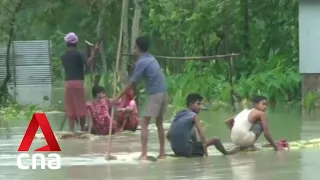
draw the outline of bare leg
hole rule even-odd
[[[80,127],[81,131],[85,131],[85,129],[86,117],[83,117],[79,119],[80,123]]]
[[[75,132],[75,121],[77,120],[73,119],[68,119],[69,131],[71,132]]]
[[[160,146],[158,158],[160,159],[164,159],[165,157],[165,134],[163,126],[163,116],[160,116],[156,118],[156,124],[158,132],[158,135]]]
[[[222,144],[219,138],[213,138],[209,140],[208,140],[206,144],[207,148],[208,147],[212,145],[214,145],[216,149],[222,153],[222,154],[227,155],[233,154],[239,152],[237,149],[234,149],[230,151],[227,151]]]
[[[139,158],[139,160],[147,160],[147,151],[148,135],[148,127],[151,117],[145,117],[144,116],[143,121],[141,125],[141,141],[142,149],[141,154]]]

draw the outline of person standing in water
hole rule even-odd
[[[64,38],[67,47],[67,51],[61,56],[61,60],[65,71],[65,95],[66,111],[69,124],[69,130],[74,133],[75,129],[75,121],[80,122],[81,131],[84,131],[86,115],[86,101],[84,87],[84,69],[85,65],[89,65],[95,57],[100,47],[96,46],[92,55],[87,61],[82,54],[77,50],[78,38],[75,33],[72,32],[67,34]]]
[[[142,122],[141,125],[141,138],[142,150],[140,155],[139,160],[147,160],[147,152],[148,132],[148,128],[151,118],[155,118],[158,131],[158,135],[160,146],[159,154],[158,158],[162,159],[165,158],[165,135],[163,125],[163,117],[166,111],[168,102],[167,97],[167,88],[164,75],[160,66],[159,62],[148,52],[149,46],[149,38],[142,36],[136,39],[136,48],[137,54],[139,58],[135,65],[135,69],[129,83],[128,83],[123,91],[119,95],[115,100],[119,100],[123,95],[126,92],[132,88],[135,83],[136,85],[141,78],[146,82],[146,91],[148,95]]]
[[[185,157],[197,157],[208,156],[207,147],[214,145],[221,153],[225,155],[231,154],[234,152],[228,152],[224,147],[221,142],[219,138],[206,139],[204,135],[203,129],[201,128],[200,123],[199,115],[201,107],[201,102],[203,98],[202,96],[196,93],[192,93],[187,96],[186,100],[186,104],[187,110],[182,110],[177,113],[173,119],[170,129],[167,134],[167,139],[171,142],[171,147],[175,155]],[[196,130],[198,133],[201,141],[198,141],[196,135]]]
[[[249,148],[255,148],[254,144],[262,132],[264,132],[264,135],[267,140],[277,152],[278,148],[273,139],[269,130],[268,121],[266,113],[267,105],[267,99],[262,96],[256,96],[251,99],[254,106],[254,109],[245,109],[235,116],[226,120],[226,124],[231,130],[231,139],[236,145],[240,147],[241,150]]]

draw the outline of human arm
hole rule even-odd
[[[198,115],[195,115],[194,117],[194,121],[196,128],[197,131],[199,135],[199,137],[204,149],[204,155],[207,156],[208,156],[206,141],[203,130],[201,127],[200,119],[199,119]]]
[[[98,42],[95,46],[93,52],[89,58],[87,59],[84,58],[86,57],[82,56],[84,55],[80,53],[80,58],[83,64],[86,65],[90,65],[92,62],[96,57],[96,55],[97,55],[100,48],[100,42]]]
[[[135,69],[129,83],[126,85],[123,91],[120,92],[116,99],[116,100],[120,99],[129,89],[133,88],[133,85],[137,83],[141,78],[144,71],[146,67],[146,65],[144,61],[143,60],[140,60],[136,63],[135,68]]]
[[[264,135],[267,140],[276,151],[278,150],[278,148],[273,140],[273,139],[269,130],[267,117],[265,113],[260,113],[260,119],[262,124]]]
[[[135,111],[133,110],[137,107],[136,106],[135,100],[131,100],[129,103],[129,105],[123,108],[119,108],[118,111],[123,112],[130,112]]]
[[[234,123],[234,118],[235,116],[228,118],[225,122],[225,123],[231,131],[232,128]]]
[[[92,55],[88,58],[87,63],[87,64],[91,64],[94,59],[95,59],[97,54],[98,54],[100,48],[100,44],[102,42],[100,41],[95,45]]]
[[[92,107],[90,103],[89,102],[86,106],[87,116],[86,114],[86,119],[88,127],[88,133],[90,134],[92,131],[93,123],[93,119],[91,113],[91,111]]]

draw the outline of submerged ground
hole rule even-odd
[[[122,162],[108,162],[104,160],[105,152],[107,148],[107,140],[101,140],[97,141],[69,140],[59,141],[62,149],[62,168],[56,171],[48,170],[19,170],[16,166],[16,160],[17,150],[23,135],[27,122],[21,122],[16,125],[24,128],[13,128],[13,135],[10,139],[6,139],[4,133],[0,134],[0,179],[7,180],[56,180],[93,180],[114,179],[119,180],[134,179],[145,179],[150,180],[157,179],[161,180],[172,179],[194,179],[255,180],[259,179],[264,180],[319,180],[318,172],[320,165],[320,148],[310,149],[293,150],[289,152],[282,152],[276,153],[272,151],[264,151],[252,153],[243,153],[227,157],[218,155],[209,157],[205,159],[200,158],[159,161],[154,163]],[[284,138],[291,140],[307,139],[320,137],[320,122],[313,118],[303,118],[298,110],[293,110],[273,111],[271,110],[267,113],[270,115],[271,129],[275,139],[280,139]],[[206,130],[206,135],[211,136],[220,136],[227,147],[232,147],[229,136],[229,132],[223,123],[224,119],[233,114],[222,112],[203,112],[201,116],[202,120],[207,122]],[[129,136],[127,135],[120,136],[113,141],[113,152],[138,152],[140,149],[139,132]],[[157,153],[158,147],[156,131],[151,130],[149,148],[150,152]],[[33,148],[41,146],[45,142],[42,140],[36,140],[32,146]],[[170,150],[167,142],[167,149]],[[265,141],[262,136],[261,140]]]

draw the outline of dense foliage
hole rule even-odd
[[[183,97],[190,92],[199,92],[205,96],[208,101],[231,102],[231,97],[239,101],[247,99],[253,94],[262,94],[271,99],[273,103],[299,101],[301,100],[301,78],[298,71],[298,0],[273,0],[263,1],[241,0],[191,0],[187,1],[179,0],[125,0],[127,7],[126,24],[124,38],[124,49],[128,46],[133,31],[130,27],[134,24],[133,15],[136,10],[141,8],[140,33],[151,36],[152,48],[151,52],[156,55],[171,56],[208,56],[220,54],[241,53],[241,57],[234,58],[233,95],[230,96],[232,89],[229,82],[229,68],[228,59],[197,60],[191,61],[159,59],[166,74],[171,102],[178,105],[183,105]],[[98,68],[104,79],[106,85],[112,86],[114,65],[121,15],[121,1],[116,0],[13,0],[2,0],[0,4],[0,8],[13,9],[18,1],[23,1],[22,7],[16,15],[17,19],[15,35],[15,40],[51,39],[53,44],[53,74],[56,82],[62,80],[62,68],[58,57],[64,50],[63,34],[72,31],[78,34],[83,48],[84,40],[95,42],[102,38],[103,43],[101,68]],[[1,39],[5,42],[7,35],[9,13],[1,13],[0,19],[2,28]],[[123,61],[121,70],[125,72],[127,66],[132,69],[128,61]],[[130,52],[125,49],[124,52]]]

